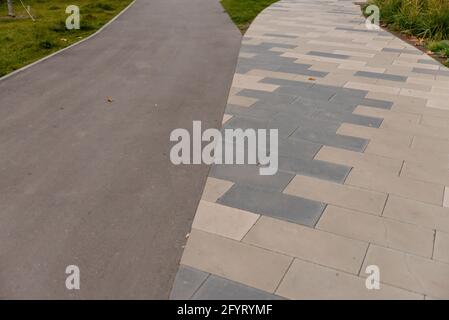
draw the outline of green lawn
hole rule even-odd
[[[273,3],[279,0],[220,0],[223,6],[229,14],[231,18],[241,31],[243,33],[247,30],[250,24],[261,11]]]
[[[24,4],[30,6],[32,15],[36,18],[35,23],[30,19],[18,0],[13,3],[15,4],[16,18],[7,18],[7,10],[5,1],[0,4],[0,77],[45,56],[70,45],[93,33],[106,23],[128,5],[133,0],[23,0]],[[65,21],[68,16],[65,12],[67,5],[79,5],[81,19],[80,30],[66,30]]]

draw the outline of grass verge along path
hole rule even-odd
[[[72,44],[86,37],[95,32],[126,7],[133,0],[61,0],[57,1],[51,0],[23,0],[26,6],[30,6],[30,10],[36,21],[31,20],[18,0],[14,2],[16,18],[7,17],[6,1],[0,4],[0,77]],[[66,30],[65,21],[69,15],[65,13],[66,7],[73,4],[80,7],[80,30]]]
[[[222,0],[221,3],[239,29],[243,34],[248,28],[251,23],[261,11],[273,3],[277,2],[279,0]]]
[[[419,46],[423,45],[429,50],[433,52],[437,58],[449,66],[449,0],[369,0],[367,4],[361,7],[364,8],[372,3],[380,8],[380,18],[383,24],[393,31],[397,31],[408,37],[412,40]]]

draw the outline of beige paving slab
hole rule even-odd
[[[302,226],[298,224],[286,222],[281,220],[262,216],[245,237],[243,241],[266,249],[286,254],[319,264],[332,267],[350,273],[357,274],[362,263],[366,250],[368,244],[357,240],[350,239],[326,232]]]
[[[434,231],[415,225],[401,222],[384,217],[378,217],[364,214],[360,212],[356,211],[329,205],[324,212],[317,225],[317,229],[334,233],[351,238],[392,248],[430,258],[432,255],[434,236]]]
[[[449,299],[449,264],[444,263],[395,250],[378,246],[371,244],[368,250],[366,258],[362,269],[365,269],[367,265],[377,265],[380,270],[381,283],[392,285],[401,288],[433,297]]]
[[[375,173],[369,172],[363,172],[353,169],[346,180],[345,184],[356,186],[368,189],[392,194],[412,199],[442,206],[444,186],[443,186],[427,182],[402,177],[398,177],[390,174],[383,174],[379,172]]]
[[[388,198],[383,214],[383,216],[428,228],[449,232],[449,209],[438,206],[399,197],[391,194]]]
[[[343,87],[348,88],[362,90],[366,90],[372,92],[378,92],[392,94],[399,94],[400,90],[399,88],[387,86],[380,85],[368,84],[357,82],[349,82]]]
[[[335,205],[341,207],[354,209],[376,215],[381,215],[387,196],[386,194],[362,189],[315,178],[301,175],[296,175],[292,181],[288,185],[284,191],[284,193]]]
[[[280,86],[276,85],[263,83],[259,83],[259,81],[263,79],[264,77],[253,76],[241,74],[235,74],[233,80],[232,87],[244,89],[248,89],[272,92],[278,88]]]
[[[401,176],[409,178],[435,183],[444,185],[449,186],[449,168],[434,167],[431,163],[427,163],[423,164],[410,162],[406,161],[401,172]]]
[[[180,264],[183,264],[201,270],[269,292],[274,292],[292,261],[290,257],[229,239],[220,236],[197,230],[192,230]]]
[[[377,92],[368,92],[365,98],[375,99],[393,102],[393,106],[390,110],[406,112],[410,112],[410,110],[416,107],[422,108],[426,106],[427,99],[423,98],[403,96],[392,94],[383,93]],[[396,108],[400,106],[402,109],[401,111]],[[396,72],[392,74],[397,74]]]
[[[381,141],[371,141],[368,145],[365,150],[366,153],[378,155],[395,159],[404,160],[410,162],[417,163],[421,163],[426,165],[430,165],[441,168],[447,168],[449,165],[449,154],[439,153],[432,153],[419,150],[411,148],[408,146],[403,144],[395,145],[384,143]]]
[[[208,177],[206,183],[202,196],[202,199],[206,200],[210,202],[215,202],[225,193],[232,187],[234,183],[229,181],[211,177]]]
[[[315,156],[315,159],[353,167],[366,171],[383,171],[398,174],[402,166],[403,161],[398,159],[393,159],[376,155],[353,151],[327,146],[323,146]]]
[[[449,128],[449,118],[445,118],[434,116],[427,115],[423,115],[421,120],[421,124],[426,126],[437,127],[445,128]]]
[[[201,200],[195,215],[192,227],[196,229],[216,234],[236,240],[241,240],[255,223],[259,217],[259,215],[254,213],[226,206],[219,204]]]
[[[437,230],[435,240],[434,259],[439,261],[444,262],[449,264],[449,233],[445,233]]]
[[[416,136],[423,136],[432,137],[449,140],[449,129],[445,128],[432,127],[428,126],[424,126],[420,124],[412,124],[406,125],[402,123],[398,123],[393,121],[384,120],[381,125],[381,129],[392,130],[407,133]]]
[[[449,118],[449,110],[446,110],[426,107],[424,103],[424,105],[413,105],[404,103],[404,104],[400,103],[402,104],[397,104],[392,106],[391,110],[393,111],[400,112],[406,112],[420,114],[426,116],[426,115],[431,116],[442,118]]]
[[[312,299],[348,299],[352,300],[369,299],[423,299],[423,295],[415,293],[380,283],[380,290],[368,290],[365,284],[366,280],[360,277],[297,259],[295,259],[276,292],[279,295],[291,299],[307,300]]]
[[[294,80],[298,75],[293,73],[279,72],[272,71],[259,69],[253,69],[248,72],[245,74],[249,75],[261,77],[266,77],[282,79],[289,80]]]
[[[434,154],[449,154],[449,142],[448,140],[438,139],[426,137],[421,137],[415,136],[413,140],[411,147],[416,150],[420,152],[426,152]]]

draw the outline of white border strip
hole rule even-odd
[[[27,69],[54,56],[63,52],[88,40],[92,38],[101,32],[117,19],[131,7],[138,0],[133,0],[130,4],[99,29],[96,32],[81,40],[72,44],[71,45],[42,58],[30,64],[29,64],[1,77],[0,76],[0,81],[6,80],[14,75]]]

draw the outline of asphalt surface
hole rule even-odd
[[[0,82],[0,298],[82,299],[93,298],[147,299],[168,297],[181,255],[209,168],[205,165],[173,166],[169,159],[170,148],[169,135],[174,128],[191,128],[193,120],[203,120],[203,127],[219,127],[237,60],[241,37],[239,32],[216,0],[173,0],[138,0],[135,4],[101,33],[85,42]],[[77,265],[80,269],[80,290],[66,290],[67,265]]]

